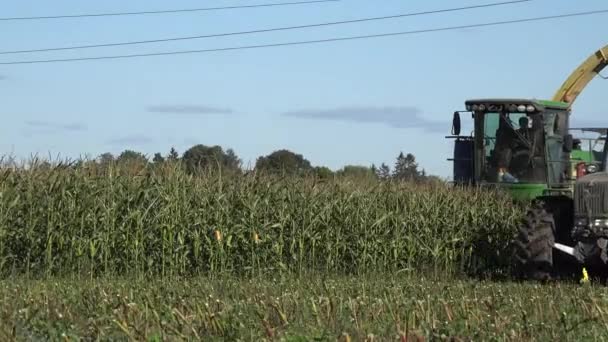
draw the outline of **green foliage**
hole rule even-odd
[[[366,181],[372,180],[376,178],[375,172],[370,167],[355,165],[346,165],[341,170],[337,171],[337,176],[353,180]]]
[[[418,170],[418,165],[413,154],[409,153],[405,156],[401,151],[396,160],[392,176],[394,179],[399,180],[417,181],[423,179],[424,175],[421,171]]]
[[[179,155],[176,149],[172,147],[167,157],[167,160],[170,161],[174,162],[178,160],[179,159]]]
[[[257,171],[261,171],[265,173],[287,175],[305,175],[310,173],[313,169],[310,162],[301,155],[285,149],[281,149],[273,152],[266,156],[259,157],[256,162],[255,168]]]
[[[192,174],[202,171],[213,170],[220,170],[232,172],[238,172],[240,169],[240,164],[241,162],[232,149],[229,149],[225,151],[219,146],[207,146],[200,144],[198,144],[185,151],[182,157],[182,160],[188,172]]]
[[[314,168],[314,173],[316,177],[320,179],[327,180],[333,178],[334,174],[331,169],[330,169],[327,167],[318,167],[318,166]]]
[[[378,168],[377,173],[377,177],[382,180],[387,180],[391,178],[390,168],[387,164],[383,163],[382,163],[380,167]]]
[[[107,170],[96,170],[95,164],[75,169],[62,167],[22,170],[0,169],[0,270],[3,274],[100,276],[127,275],[168,276],[201,274],[303,272],[318,270],[330,273],[362,274],[372,270],[430,270],[444,273],[505,271],[506,246],[523,211],[512,205],[509,197],[489,191],[453,189],[443,185],[425,186],[402,182],[367,183],[335,180],[321,183],[305,177],[278,178],[255,175],[230,176],[211,174],[203,177],[187,174],[176,163],[164,163],[160,167],[146,168],[134,175],[120,164]]]
[[[117,157],[116,162],[121,163],[147,164],[148,160],[146,156],[142,153],[131,150],[125,150]]]
[[[153,162],[156,164],[158,164],[164,162],[164,157],[159,153],[155,153],[153,158]]]
[[[319,179],[326,180],[336,176],[355,181],[369,181],[374,179],[425,182],[438,182],[439,178],[435,176],[427,176],[424,170],[419,170],[414,155],[400,153],[395,163],[395,167],[392,174],[389,166],[383,162],[378,169],[374,164],[370,167],[355,165],[346,165],[335,173],[325,166],[312,166],[310,162],[300,154],[282,148],[266,156],[259,157],[256,161],[255,170],[267,175],[298,176],[314,176]],[[152,160],[154,165],[158,165],[166,161],[174,164],[180,160],[189,174],[204,173],[220,169],[229,173],[240,173],[241,161],[233,150],[229,149],[224,152],[221,146],[207,146],[198,144],[185,151],[181,159],[173,146],[165,159],[160,153],[155,153]],[[124,150],[116,159],[111,153],[105,153],[99,156],[97,161],[98,165],[106,169],[112,164],[117,163],[130,166],[131,174],[141,172],[142,168],[148,165],[148,159],[142,153],[130,150]]]
[[[98,161],[101,165],[106,166],[107,166],[114,162],[115,161],[114,156],[110,153],[103,153],[98,157]]]

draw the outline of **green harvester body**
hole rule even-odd
[[[476,99],[464,102],[467,110],[454,113],[452,135],[447,137],[455,140],[453,161],[454,169],[454,184],[461,186],[471,186],[499,190],[508,194],[514,201],[530,206],[518,235],[518,269],[534,278],[544,278],[554,270],[563,271],[579,270],[581,265],[597,263],[608,266],[608,176],[606,165],[608,128],[570,128],[570,106],[564,102],[522,99]],[[460,115],[464,112],[470,113],[473,121],[473,129],[470,135],[460,135]],[[562,254],[568,254],[565,261],[561,259]],[[586,137],[590,132],[596,137]],[[581,135],[572,134],[579,131]]]

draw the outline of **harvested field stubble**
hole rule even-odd
[[[149,281],[123,279],[86,281],[57,280],[51,281],[15,280],[0,282],[0,339],[4,341],[15,340],[122,340],[127,339],[143,341],[177,340],[302,341],[337,341],[340,336],[350,337],[351,341],[405,341],[440,341],[595,341],[608,339],[608,291],[602,287],[570,285],[541,286],[533,284],[519,284],[430,279],[422,277],[395,277],[387,274],[383,277],[366,277],[362,276],[317,278],[269,277],[248,279],[227,277],[220,279],[197,278]]]

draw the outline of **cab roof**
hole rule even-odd
[[[559,101],[528,99],[506,98],[489,98],[485,99],[472,99],[465,101],[465,106],[471,106],[475,104],[496,105],[533,105],[539,111],[543,111],[547,109],[552,109],[567,110],[570,106],[568,103]]]

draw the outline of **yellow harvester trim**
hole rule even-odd
[[[592,79],[602,71],[608,64],[608,44],[586,59],[568,78],[554,96],[552,100],[555,101],[567,102],[571,105]]]

